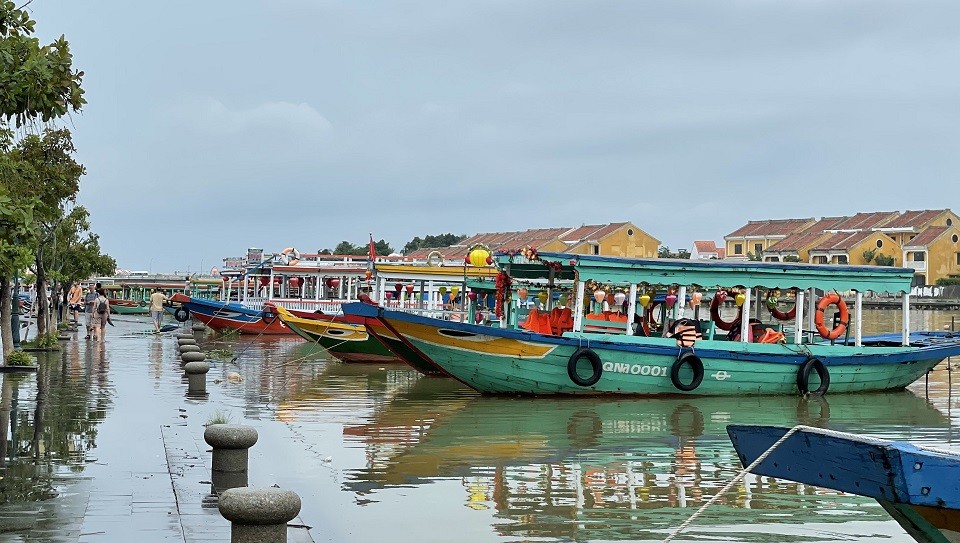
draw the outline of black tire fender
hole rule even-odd
[[[671,367],[670,376],[673,385],[679,390],[689,392],[694,390],[699,387],[704,377],[704,367],[701,359],[692,352],[685,352],[680,355]],[[680,370],[685,364],[689,364],[694,374],[693,380],[689,383],[683,383],[680,379]]]
[[[602,362],[599,356],[591,349],[582,347],[576,350],[568,361],[568,374],[570,378],[575,384],[585,387],[591,386],[597,383],[601,377],[602,373]],[[589,377],[585,379],[579,375],[577,369],[580,359],[586,357],[591,365],[592,373]]]
[[[189,310],[185,307],[181,306],[175,310],[174,315],[175,320],[179,322],[185,322],[189,319],[190,315]]]
[[[822,395],[826,393],[830,384],[830,376],[828,370],[821,360],[810,356],[800,367],[797,374],[797,388],[801,394],[809,394]],[[814,391],[809,391],[809,378],[811,371],[815,371],[820,379],[820,386]]]

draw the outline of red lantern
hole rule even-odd
[[[231,279],[227,276],[222,276],[222,280],[225,282],[227,282]]]
[[[489,265],[493,264],[494,261],[492,256],[487,256],[486,261],[487,264]]]
[[[290,286],[294,288],[299,288],[302,283],[302,278],[298,277],[291,277],[289,280]]]
[[[464,257],[465,265],[470,265],[471,263],[470,256],[468,255]]]
[[[477,299],[477,293],[472,291],[468,293],[468,298],[472,301],[476,301]]]
[[[414,290],[414,286],[413,284],[409,284],[405,286],[406,293],[408,294],[412,294]]]
[[[399,293],[403,288],[403,284],[401,283],[396,283],[394,286],[396,291]]]
[[[394,293],[389,291],[385,292],[385,294],[386,300],[392,300],[393,298]]]
[[[329,278],[328,280],[327,278],[327,283],[328,287],[335,289],[339,286],[341,282],[339,278]]]
[[[263,286],[267,286],[269,283],[269,277],[267,276],[261,276],[260,279],[260,284]]]

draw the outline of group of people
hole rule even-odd
[[[82,309],[85,314],[85,322],[87,334],[84,339],[102,340],[105,336],[106,326],[110,321],[110,303],[102,284],[97,282],[95,286],[88,285],[84,294],[84,288],[74,282],[68,294],[68,309],[72,312],[74,325],[79,323],[79,313]],[[150,297],[150,312],[157,334],[161,331],[164,302],[168,301],[167,296],[155,288]]]
[[[72,313],[72,320],[75,325],[79,323],[79,313],[82,309],[85,314],[86,339],[91,339],[95,341],[104,340],[106,327],[110,319],[110,303],[100,282],[94,286],[88,285],[85,289],[75,282],[68,293],[68,308]]]

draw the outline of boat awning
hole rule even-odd
[[[376,263],[375,268],[378,277],[383,277],[389,280],[400,280],[450,282],[461,282],[466,278],[494,278],[499,271],[493,266],[478,267],[474,266],[433,266],[388,264]]]
[[[717,287],[747,287],[817,289],[842,291],[909,292],[914,273],[913,269],[878,266],[862,266],[719,260],[641,259],[555,253],[539,253],[533,261],[518,255],[498,255],[498,265],[505,270],[509,264],[509,275],[520,278],[547,277],[551,265],[555,269],[557,277],[571,278],[575,271],[579,279],[613,284],[692,285],[706,288]]]

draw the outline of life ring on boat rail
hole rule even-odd
[[[727,298],[728,292],[724,290],[719,290],[713,297],[710,307],[711,320],[715,323],[716,327],[724,331],[729,331],[734,328],[735,324],[739,322],[742,316],[743,307],[741,306],[735,319],[729,322],[722,319],[719,313],[720,304]]]
[[[801,394],[809,394],[822,395],[826,393],[830,384],[830,378],[828,370],[821,360],[810,356],[800,367],[797,374],[797,388]],[[816,371],[820,381],[820,386],[813,391],[809,390],[809,379],[811,371]]]
[[[190,316],[189,310],[185,307],[181,306],[174,311],[174,318],[179,322],[184,322],[188,320]]]
[[[281,253],[285,265],[294,266],[298,264],[301,257],[300,253],[295,248],[291,247],[286,247]]]
[[[834,340],[845,334],[849,321],[849,314],[846,304],[840,296],[835,292],[827,294],[818,302],[815,317],[815,325],[820,336],[826,339]],[[824,323],[824,310],[831,305],[836,305],[839,312],[840,322],[833,329],[828,329]]]
[[[787,312],[780,311],[777,306],[777,297],[771,297],[769,290],[766,299],[766,306],[771,315],[776,319],[782,321],[795,320],[797,308],[795,303],[791,310]]]
[[[577,385],[586,387],[596,384],[599,380],[602,374],[602,362],[599,356],[591,349],[581,347],[575,351],[568,361],[568,374],[571,380]],[[580,359],[585,357],[590,361],[592,372],[589,377],[583,378],[577,370]]]
[[[702,382],[704,375],[704,367],[701,359],[692,352],[688,351],[680,354],[671,367],[670,376],[673,385],[679,390],[687,392],[695,390]],[[683,383],[680,377],[680,372],[683,366],[689,364],[693,374],[693,379],[688,383]]]

